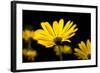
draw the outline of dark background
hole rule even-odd
[[[78,32],[77,30],[76,35],[71,38],[72,43],[71,41],[71,43],[65,42],[62,44],[67,44],[71,46],[73,50],[75,47],[79,47],[76,45],[81,42],[79,41],[85,41],[86,43],[86,40],[91,38],[90,35],[91,37],[90,31],[91,33],[91,27],[90,29],[91,25],[90,26],[91,22],[91,14],[87,13],[79,13],[59,12],[43,11],[35,11],[27,10],[23,10],[23,30],[27,29],[32,30],[36,30],[40,28],[41,28],[41,27],[40,23],[43,22],[47,21],[48,22],[52,25],[52,22],[55,20],[59,21],[62,17],[64,20],[64,24],[69,20],[73,21],[75,25],[76,24],[77,24]],[[38,56],[35,58],[35,62],[55,61],[59,61],[59,56],[56,56],[53,48],[54,47],[50,48],[46,48],[43,46],[36,43],[38,42],[31,40],[31,47],[37,51],[38,52]],[[63,60],[77,60],[77,56],[76,58],[73,54],[69,55],[71,54],[67,55],[63,54]],[[23,48],[27,48],[27,42],[26,44],[23,38]],[[33,61],[28,61],[24,56],[23,58],[23,62],[31,62]]]

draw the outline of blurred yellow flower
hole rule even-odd
[[[76,29],[76,24],[74,24],[74,26],[72,21],[68,21],[65,25],[64,27],[64,19],[60,19],[59,22],[55,21],[53,21],[53,26],[52,26],[47,22],[43,22],[41,23],[42,29],[40,29],[36,30],[34,35],[34,39],[37,40],[38,44],[40,44],[46,47],[47,48],[52,47],[52,46],[60,44],[64,41],[72,42],[69,40],[69,39],[75,35],[75,33],[78,29],[77,27]]]
[[[35,50],[29,49],[23,49],[23,56],[25,57],[29,60],[34,61],[36,56],[37,56],[37,52]]]
[[[34,31],[26,30],[24,30],[22,34],[23,39],[25,39],[27,41],[31,38],[35,39],[34,38]]]
[[[59,48],[61,51],[61,53],[67,54],[71,54],[72,52],[72,50],[70,46],[65,45],[63,46],[56,46],[54,47],[54,51],[57,53],[55,54],[59,56],[60,55]]]
[[[91,55],[91,43],[90,40],[87,40],[86,44],[82,40],[81,43],[78,44],[79,48],[75,48],[74,51],[77,53],[74,53],[78,57],[78,59],[89,59],[89,56]],[[79,49],[80,48],[80,49]]]

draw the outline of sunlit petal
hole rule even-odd
[[[57,37],[59,32],[59,26],[57,21],[54,21],[53,24],[53,28],[55,35],[55,37]]]
[[[41,38],[45,38],[47,40],[52,40],[53,38],[50,34],[46,32],[41,29],[39,29],[35,31],[34,35],[34,39],[39,40]]]
[[[51,26],[48,22],[42,22],[41,25],[44,30],[45,31],[49,33],[50,35],[54,36],[54,34],[53,30]]]
[[[74,33],[68,36],[64,37],[63,36],[63,40],[66,40],[74,36],[76,33]],[[67,41],[70,42],[72,41]]]
[[[79,29],[76,28],[75,30],[76,25],[73,25],[70,29],[66,31],[66,33],[62,35],[63,37],[63,39],[68,39],[75,35],[74,31],[75,32]]]
[[[59,24],[59,36],[58,34],[59,38],[62,34],[62,32],[64,24],[64,20],[62,19],[60,19]]]
[[[71,21],[68,21],[65,25],[63,29],[62,34],[66,32],[72,25],[71,23],[70,25]]]

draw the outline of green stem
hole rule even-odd
[[[58,46],[59,52],[60,61],[62,61],[63,60],[62,51],[60,47],[61,46]]]
[[[29,38],[28,43],[28,49],[31,49],[31,40]]]

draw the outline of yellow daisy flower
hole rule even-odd
[[[59,49],[61,49],[61,53],[64,53],[64,54],[71,54],[72,53],[72,50],[70,46],[64,45],[64,46],[56,46],[54,47],[54,50],[56,52],[56,55],[58,55],[59,56],[60,55]],[[59,48],[60,47],[60,48]]]
[[[91,55],[91,43],[90,40],[88,40],[86,41],[86,44],[82,40],[81,43],[78,44],[79,48],[75,48],[74,51],[77,53],[74,53],[78,57],[78,59],[89,59],[89,56]],[[80,49],[79,49],[80,48]]]
[[[37,40],[38,44],[40,44],[46,47],[47,48],[52,47],[52,46],[61,44],[64,40],[65,41],[71,42],[69,39],[75,35],[75,33],[78,29],[77,27],[76,29],[76,24],[72,24],[74,23],[72,21],[68,21],[65,25],[64,27],[64,19],[60,19],[59,22],[55,21],[53,21],[53,26],[52,26],[47,22],[42,22],[41,25],[42,29],[40,29],[36,30],[34,35],[34,39]]]
[[[25,29],[22,33],[23,40],[24,39],[27,41],[31,38],[35,39],[34,38],[34,31],[26,30]]]
[[[37,52],[35,50],[29,49],[23,49],[23,56],[25,57],[29,60],[34,61],[36,56],[37,56]]]

